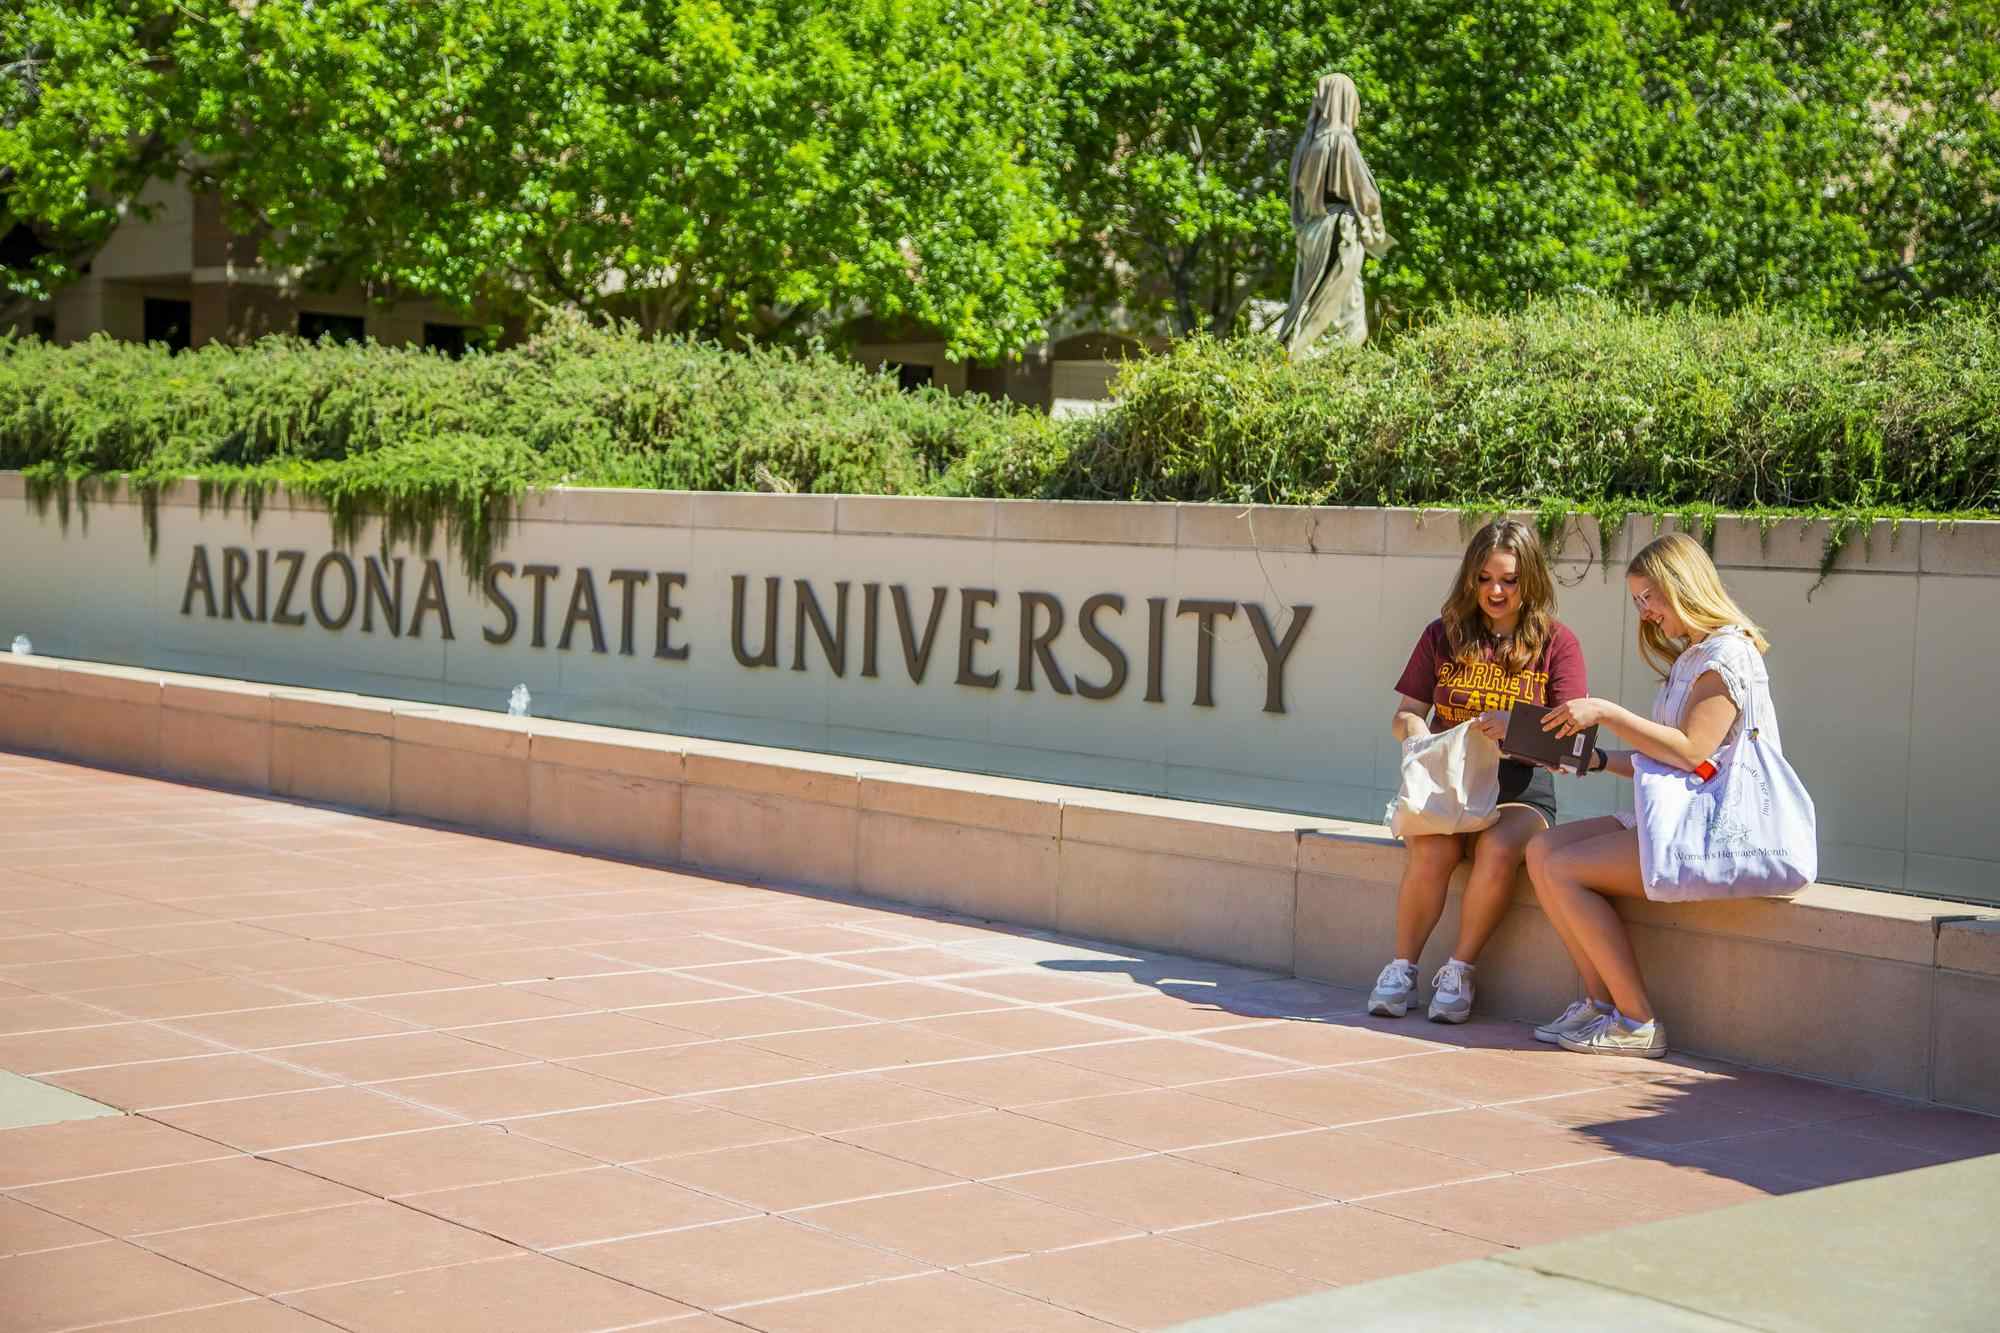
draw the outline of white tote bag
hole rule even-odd
[[[1657,902],[1778,895],[1811,884],[1817,873],[1816,815],[1810,795],[1781,751],[1769,689],[1760,674],[1745,691],[1747,704],[1737,738],[1716,758],[1714,775],[1708,778],[1634,754],[1636,825],[1645,894]]]
[[[1399,792],[1384,815],[1392,834],[1400,838],[1422,835],[1474,832],[1490,827],[1497,820],[1499,751],[1497,743],[1468,723],[1408,744],[1403,752]]]

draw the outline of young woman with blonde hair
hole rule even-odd
[[[1592,769],[1632,778],[1634,752],[1675,769],[1697,773],[1737,737],[1746,701],[1769,685],[1763,659],[1769,641],[1731,597],[1702,544],[1679,532],[1650,542],[1627,566],[1627,589],[1639,617],[1638,647],[1664,681],[1647,719],[1603,698],[1573,698],[1550,713],[1543,725],[1565,738],[1596,724],[1624,739],[1632,751],[1595,751]],[[1581,974],[1586,997],[1534,1033],[1538,1039],[1584,1053],[1658,1057],[1667,1051],[1665,1034],[1640,975],[1628,935],[1610,897],[1645,898],[1635,814],[1623,813],[1552,828],[1533,838],[1526,859],[1539,901]],[[1759,727],[1776,740],[1776,718],[1760,717]]]
[[[1438,619],[1425,628],[1398,683],[1391,733],[1406,746],[1437,731],[1472,722],[1497,741],[1504,735],[1508,711],[1514,703],[1557,704],[1584,694],[1587,684],[1584,656],[1575,635],[1557,620],[1555,591],[1539,539],[1531,526],[1512,519],[1491,522],[1472,537]],[[1555,824],[1557,799],[1549,771],[1503,758],[1500,768],[1500,819],[1481,833],[1411,836],[1398,896],[1395,958],[1383,968],[1368,1002],[1369,1013],[1401,1018],[1416,999],[1417,961],[1444,910],[1450,877],[1470,847],[1472,866],[1465,888],[1455,949],[1434,979],[1429,1016],[1435,1022],[1463,1023],[1472,1013],[1474,964],[1505,912],[1529,839]]]

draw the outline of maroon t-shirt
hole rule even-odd
[[[1421,636],[1396,687],[1400,695],[1433,702],[1433,728],[1457,726],[1489,711],[1509,709],[1517,701],[1550,707],[1587,694],[1587,671],[1583,652],[1574,634],[1558,621],[1540,658],[1530,669],[1511,675],[1489,658],[1467,665],[1453,659],[1443,620],[1434,620]]]

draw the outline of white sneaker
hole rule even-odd
[[[1367,1011],[1371,1015],[1391,1017],[1404,1017],[1415,996],[1417,975],[1413,963],[1393,961],[1382,969],[1368,1002]]]
[[[1580,1035],[1609,1012],[1587,997],[1571,1003],[1560,1016],[1536,1028],[1533,1034],[1535,1040],[1549,1044],[1557,1044],[1561,1037]]]
[[[1614,1012],[1600,1016],[1597,1022],[1579,1034],[1558,1036],[1557,1043],[1563,1049],[1582,1054],[1659,1058],[1668,1052],[1663,1026],[1656,1019],[1631,1028],[1622,1016]]]
[[[1433,995],[1428,1012],[1430,1021],[1456,1024],[1466,1022],[1471,1013],[1475,991],[1472,975],[1474,970],[1472,965],[1453,960],[1447,962],[1436,975],[1433,982]]]

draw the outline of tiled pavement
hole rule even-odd
[[[133,1113],[0,1132],[0,1333],[106,1326],[157,1333],[276,1333],[320,1329],[578,1333],[584,1330],[1144,1330],[1333,1285],[1999,1149],[2000,1122],[1781,1077],[1699,1064],[1593,1061],[1539,1047],[1514,1023],[1448,1028],[1361,1018],[1358,994],[1221,966],[633,866],[412,825],[0,754],[0,1066]]]

